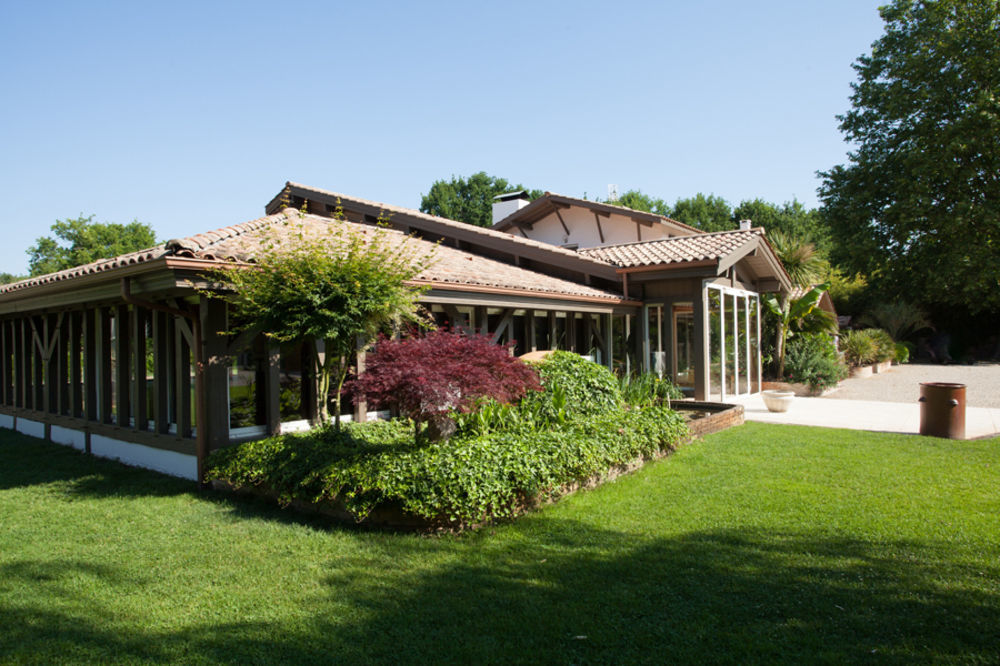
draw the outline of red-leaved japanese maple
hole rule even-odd
[[[448,413],[469,411],[479,398],[491,398],[504,404],[518,400],[528,391],[541,389],[537,373],[533,368],[510,355],[509,347],[495,344],[487,336],[474,336],[440,329],[420,337],[411,337],[398,340],[381,339],[366,361],[366,370],[350,385],[355,401],[363,399],[376,407],[389,407],[414,420],[419,435],[421,422],[430,422],[437,433],[447,434]]]

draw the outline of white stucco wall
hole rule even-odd
[[[118,460],[126,464],[138,466],[189,480],[197,480],[197,460],[195,456],[149,447],[139,444],[125,442],[94,434],[91,438],[91,452],[100,457]]]
[[[14,421],[13,416],[4,414],[0,414],[0,428],[14,429]]]
[[[635,242],[639,240],[635,221],[625,215],[600,216],[604,239],[602,243],[593,211],[582,208],[570,208],[560,211],[562,218],[571,233],[567,234],[555,213],[549,215],[535,223],[531,229],[524,229],[525,234],[532,239],[556,245],[575,244],[580,248]],[[641,241],[670,237],[669,232],[663,224],[655,224],[650,227],[641,224]],[[515,234],[520,233],[515,229],[511,229]]]

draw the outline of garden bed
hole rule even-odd
[[[673,401],[671,407],[679,412],[686,420],[690,433],[687,441],[735,426],[741,425],[745,422],[743,406],[724,403],[687,400]]]

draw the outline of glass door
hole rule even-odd
[[[674,334],[673,364],[672,373],[674,383],[680,388],[694,390],[694,371],[695,367],[694,354],[694,316],[692,304],[681,304],[672,306]]]

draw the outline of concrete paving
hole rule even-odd
[[[827,397],[796,397],[787,413],[773,413],[768,411],[759,394],[727,400],[744,406],[746,420],[770,423],[804,425],[872,431],[919,434],[920,420],[920,403],[889,402],[862,400],[832,400]],[[966,407],[966,439],[972,439],[1000,435],[1000,408],[978,407]]]

